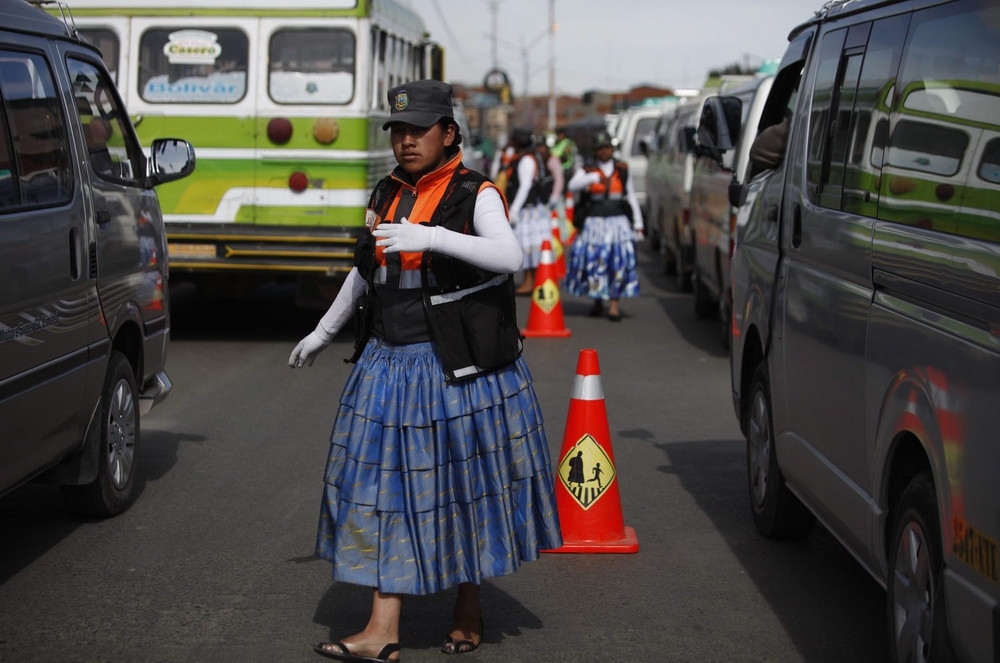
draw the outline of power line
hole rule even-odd
[[[460,45],[447,20],[446,15],[442,10],[439,4],[438,0],[432,0],[432,3],[438,15],[440,21],[443,26],[445,32],[448,36],[454,46],[457,53],[463,60],[467,59],[460,46]]]

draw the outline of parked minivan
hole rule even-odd
[[[186,176],[194,167],[194,149],[185,141],[165,138],[154,141],[147,161],[99,51],[79,39],[72,28],[23,0],[0,0],[0,243],[0,495],[35,477],[62,484],[67,503],[82,514],[110,517],[131,505],[140,445],[140,416],[169,393],[171,384],[164,371],[169,334],[166,245],[154,185]]]
[[[740,100],[740,137],[731,149],[718,152],[695,141],[695,158],[690,197],[690,215],[692,254],[692,282],[695,315],[701,319],[719,319],[720,340],[724,348],[729,348],[732,302],[730,283],[730,261],[733,253],[738,207],[730,203],[729,189],[735,183],[745,183],[749,160],[749,152],[773,79],[772,75],[763,75],[726,91],[724,95]]]
[[[620,113],[614,126],[615,157],[628,164],[630,175],[644,219],[648,218],[649,213],[646,188],[647,156],[643,146],[649,139],[662,112],[658,105],[652,104],[631,107]]]
[[[646,220],[647,234],[651,234],[655,245],[664,261],[663,267],[667,274],[676,276],[678,288],[685,292],[690,290],[693,259],[690,229],[690,192],[693,179],[694,159],[694,138],[702,106],[702,97],[689,97],[665,107],[657,124],[648,150],[647,183],[649,214]]]
[[[814,18],[794,29],[769,95],[751,153],[753,178],[735,202],[744,196],[732,269],[734,316],[731,356],[733,400],[746,439],[749,496],[756,526],[769,537],[803,537],[818,518],[886,590],[888,644],[892,661],[961,661],[995,663],[1000,655],[1000,310],[1000,5],[973,0],[851,0],[826,3]],[[720,102],[706,136],[720,148],[733,144],[724,134],[739,131]]]

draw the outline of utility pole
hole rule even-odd
[[[548,119],[547,126],[550,133],[555,132],[556,122],[556,103],[555,80],[556,73],[555,66],[555,33],[558,28],[555,17],[555,0],[549,0],[549,64],[548,91],[549,95],[548,104]]]

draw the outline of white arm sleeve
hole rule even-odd
[[[566,186],[571,192],[578,192],[588,187],[594,180],[590,173],[581,168],[577,168],[570,179]]]
[[[535,159],[528,156],[522,156],[518,162],[517,169],[519,184],[518,190],[515,199],[510,205],[511,217],[515,218],[526,202],[536,175],[536,170]]]
[[[431,249],[461,260],[479,268],[499,273],[509,273],[519,271],[523,262],[523,252],[517,239],[511,230],[500,195],[493,186],[485,186],[478,194],[473,222],[477,235],[469,235],[448,230],[442,227],[436,227]]]
[[[355,266],[348,274],[337,295],[327,312],[323,315],[318,324],[316,331],[327,336],[326,340],[331,341],[347,322],[354,313],[354,303],[366,288],[366,283]]]
[[[630,172],[625,184],[625,192],[627,201],[631,207],[633,213],[633,217],[632,221],[634,230],[642,230],[644,227],[644,221],[641,210],[633,184],[632,172]]]
[[[553,178],[553,187],[552,194],[550,198],[551,203],[558,201],[563,197],[564,191],[564,176],[560,162],[555,156],[551,156],[547,163],[547,167],[552,174]]]

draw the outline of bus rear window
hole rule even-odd
[[[275,32],[271,39],[269,49],[269,93],[274,102],[286,104],[347,104],[353,99],[355,82],[355,38],[351,31],[340,29],[288,29]]]
[[[183,103],[230,104],[238,102],[245,96],[247,88],[248,38],[242,31],[232,28],[217,28],[207,27],[202,29],[179,28],[150,29],[143,34],[140,42],[138,91],[142,99],[151,103]]]

